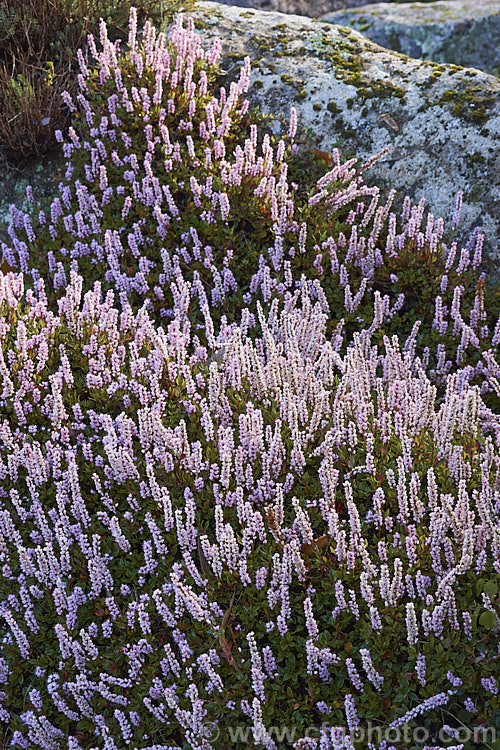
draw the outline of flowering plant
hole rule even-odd
[[[132,8],[127,52],[122,56],[101,25],[101,52],[90,37],[95,69],[80,51],[80,94],[65,98],[75,117],[64,144],[68,170],[48,214],[27,215],[12,207],[11,243],[1,245],[12,272],[0,276],[0,473],[0,550],[2,565],[1,717],[11,729],[12,748],[170,748],[279,747],[278,729],[293,748],[351,748],[369,721],[382,732],[420,726],[432,737],[492,725],[498,715],[498,586],[500,569],[499,318],[487,305],[479,232],[461,252],[445,244],[443,224],[407,201],[399,218],[391,210],[393,193],[380,205],[380,190],[364,183],[364,170],[334,151],[332,168],[308,186],[294,142],[298,122],[293,108],[286,136],[278,138],[242,99],[249,85],[250,61],[227,92],[219,78],[220,43],[203,53],[191,21],[176,20],[167,38],[146,24],[140,45]],[[367,747],[390,748],[390,740],[382,735]]]

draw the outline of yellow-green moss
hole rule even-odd
[[[358,86],[358,96],[359,96],[365,99],[374,97],[379,98],[386,98],[390,96],[396,97],[400,99],[404,99],[406,95],[405,89],[392,83],[391,81],[383,80],[369,82],[368,87],[364,86]]]
[[[434,63],[431,63],[432,73],[431,71],[430,77],[434,79],[436,79],[440,77],[445,73],[447,69],[445,65],[438,64]]]
[[[309,51],[333,65],[337,76],[345,83],[356,87],[359,97],[363,99],[396,97],[404,100],[406,93],[403,87],[398,86],[389,80],[372,80],[365,74],[361,60],[361,52],[351,31],[340,26],[338,30],[344,39],[332,39],[325,35],[310,35],[307,44]]]
[[[306,98],[307,96],[307,90],[303,87],[294,97],[294,101],[299,102]]]
[[[209,18],[207,15],[203,20],[198,16],[194,18],[195,29],[204,29],[210,26],[216,25],[218,21],[222,20],[223,16],[221,11],[217,10],[211,10]],[[189,8],[194,7],[192,8],[196,9],[196,0],[188,0]],[[183,7],[183,14],[188,7],[186,3]],[[162,25],[162,30],[165,30],[163,26]]]
[[[372,26],[372,22],[370,22],[363,18],[355,21],[357,30],[361,33],[367,30]]]
[[[282,74],[281,77],[281,81],[284,83],[291,85],[294,85],[300,80],[288,74]],[[304,82],[301,78],[299,83],[303,84]]]
[[[480,86],[475,86],[459,91],[455,89],[450,89],[444,92],[437,104],[448,102],[452,103],[451,110],[452,114],[468,122],[476,123],[484,125],[488,118],[489,114],[489,110],[495,102],[495,96],[491,93],[485,92],[484,88]]]
[[[449,74],[453,74],[457,72],[465,70],[464,69],[464,67],[459,65],[452,64],[447,66],[447,71],[448,69]]]

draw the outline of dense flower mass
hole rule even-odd
[[[220,43],[204,53],[191,21],[176,20],[167,37],[146,24],[140,44],[132,8],[127,52],[121,54],[101,24],[101,51],[88,39],[95,66],[80,52],[80,94],[65,98],[75,117],[63,144],[68,169],[49,212],[25,214],[14,208],[3,255],[13,272],[0,275],[0,633],[0,718],[8,728],[10,747],[49,750],[204,750],[240,747],[334,750],[353,748],[364,735],[366,748],[413,747],[401,728],[426,732],[427,748],[440,748],[448,737],[460,748],[498,722],[500,535],[499,317],[488,308],[479,231],[461,251],[453,239],[446,245],[444,222],[405,200],[400,217],[391,211],[393,192],[383,201],[353,160],[343,163],[338,150],[309,186],[307,158],[299,148],[295,110],[283,138],[242,99],[249,86],[250,60],[227,92],[219,76]],[[367,725],[378,731],[366,740]]]

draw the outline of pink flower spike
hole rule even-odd
[[[129,32],[128,43],[131,51],[135,53],[136,47],[137,19],[137,10],[134,6],[130,8],[129,23]]]
[[[297,115],[295,107],[291,107],[290,114],[290,123],[288,135],[289,139],[292,140],[295,138],[297,127]]]

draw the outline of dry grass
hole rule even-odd
[[[8,160],[22,161],[31,156],[50,151],[55,145],[54,130],[65,126],[67,115],[59,94],[70,84],[70,73],[74,65],[74,52],[84,41],[89,24],[88,15],[92,0],[3,0],[0,7],[0,151]],[[75,10],[82,14],[76,21]]]
[[[69,75],[59,70],[50,81],[50,71],[46,68],[21,62],[9,68],[5,63],[0,63],[0,109],[2,113],[0,132],[0,150],[7,159],[22,162],[30,157],[51,151],[55,146],[54,130],[66,126],[67,115],[65,107],[60,97],[62,91],[68,87]]]

